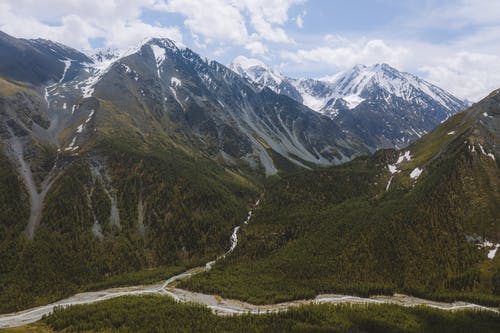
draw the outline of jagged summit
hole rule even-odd
[[[140,51],[144,45],[156,45],[162,48],[181,51],[186,48],[184,44],[165,37],[154,37],[150,36],[152,37],[147,37],[140,41],[137,45],[127,48],[121,49],[114,47],[107,47],[93,50],[88,53],[89,57],[98,63],[115,60],[122,58]]]
[[[255,83],[261,87],[268,87],[273,90],[276,91],[281,83],[287,78],[279,72],[269,67],[259,60],[255,59],[248,58],[244,56],[237,56],[229,66],[230,69],[247,79]]]
[[[369,66],[359,65],[339,75],[336,80],[332,84],[336,87],[334,92],[339,98],[356,95],[362,98],[370,93],[370,89],[382,88],[387,96],[392,95],[403,99],[409,102],[417,101],[421,95],[426,95],[431,98],[445,108],[451,110],[458,107],[462,107],[463,102],[453,96],[442,89],[412,74],[399,71],[386,63]]]

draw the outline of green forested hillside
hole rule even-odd
[[[381,151],[370,157],[359,158],[344,165],[286,176],[267,187],[263,204],[256,212],[251,224],[242,229],[241,241],[233,256],[215,266],[213,270],[184,282],[182,287],[260,303],[273,302],[313,296],[320,293],[336,292],[362,295],[400,292],[449,300],[462,299],[500,306],[500,255],[488,260],[487,254],[490,249],[478,248],[478,238],[500,243],[500,173],[498,165],[497,138],[495,133],[496,119],[500,114],[497,94],[493,97],[454,117],[433,132],[401,152]],[[411,177],[417,167],[422,171],[418,178]],[[399,170],[392,175],[389,165]]]
[[[64,157],[65,169],[51,188],[45,200],[42,220],[37,229],[33,240],[27,240],[24,231],[29,210],[25,190],[8,160],[2,157],[0,178],[2,201],[2,222],[0,228],[0,311],[12,311],[36,304],[42,304],[84,289],[121,284],[155,282],[167,278],[187,265],[195,265],[215,257],[228,248],[231,229],[245,219],[248,204],[257,196],[257,189],[242,177],[237,177],[203,156],[189,155],[175,147],[152,145],[147,149],[135,146],[125,140],[98,139],[92,150],[83,155]],[[120,221],[113,220],[112,198],[116,198]],[[144,271],[137,275],[123,274],[134,271]],[[101,168],[100,164],[106,164],[105,171]],[[100,223],[97,231],[95,220]],[[149,270],[157,267],[166,267],[162,269]]]

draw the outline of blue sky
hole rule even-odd
[[[408,0],[404,1],[388,0],[184,0],[48,0],[42,1],[22,0],[2,0],[0,4],[0,29],[17,37],[30,38],[40,37],[55,40],[82,50],[90,51],[99,47],[129,48],[148,36],[169,37],[211,59],[227,64],[238,55],[257,58],[292,77],[320,77],[332,75],[359,63],[368,65],[384,61],[399,69],[417,74],[462,98],[477,100],[500,86],[500,0]]]

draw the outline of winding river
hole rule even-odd
[[[14,327],[28,324],[38,321],[44,316],[52,312],[55,307],[82,304],[88,304],[127,295],[138,295],[155,294],[169,296],[180,302],[192,302],[205,305],[218,315],[241,314],[245,313],[256,314],[285,311],[291,307],[309,304],[329,303],[336,304],[346,303],[373,304],[395,304],[403,306],[416,306],[423,305],[444,310],[451,310],[472,309],[499,312],[497,309],[464,302],[446,303],[427,300],[400,294],[396,294],[392,296],[374,296],[367,298],[353,296],[329,294],[319,295],[313,299],[301,300],[265,305],[256,305],[232,299],[225,299],[218,296],[193,292],[177,288],[172,284],[176,281],[181,280],[211,269],[216,262],[223,259],[234,251],[238,243],[238,233],[240,226],[233,228],[231,236],[231,245],[227,252],[220,256],[216,260],[209,262],[204,266],[193,268],[182,273],[171,277],[163,283],[108,289],[100,291],[79,293],[68,298],[46,305],[9,314],[0,315],[0,328]],[[248,224],[252,216],[253,210],[260,204],[260,198],[254,205],[243,224]]]

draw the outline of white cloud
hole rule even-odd
[[[225,48],[219,48],[215,49],[212,53],[213,55],[217,57],[222,55],[227,52],[227,49]]]
[[[304,22],[303,21],[303,17],[300,15],[299,14],[296,18],[296,23],[298,28],[302,29],[303,27]]]
[[[245,44],[245,49],[249,50],[250,51],[252,55],[264,55],[268,53],[268,49],[264,44],[259,41],[254,41]]]
[[[498,25],[500,21],[500,2],[495,0],[462,0],[452,3],[446,3],[442,6],[435,7],[428,16],[429,20],[433,21],[435,25],[444,26],[449,28],[451,23],[453,28],[456,28],[475,24],[484,25],[493,24]]]
[[[299,28],[303,28],[303,19],[301,15],[298,15],[296,18],[296,23]]]
[[[305,0],[177,0],[166,0],[164,9],[173,13],[179,13],[185,17],[184,23],[193,35],[202,36],[206,43],[219,42],[243,45],[256,54],[263,53],[266,48],[261,42],[266,41],[278,43],[292,43],[293,41],[282,27],[288,20],[288,10],[294,4],[300,3]],[[246,24],[248,19],[250,24]]]
[[[108,46],[123,48],[129,47],[150,35],[168,37],[183,42],[180,30],[175,27],[160,27],[140,21],[140,16],[143,9],[162,9],[162,3],[157,0],[88,0],[84,1],[52,0],[41,1],[23,0],[2,0],[0,7],[0,29],[17,37],[30,38],[44,38],[54,40],[79,49],[90,49],[89,39],[96,38],[104,38]]]
[[[117,21],[108,31],[106,35],[107,40],[106,44],[108,47],[125,48],[133,46],[148,37],[168,38],[176,41],[178,45],[182,45],[182,34],[178,28],[174,27],[163,27],[150,25],[138,20],[132,20],[128,21]]]
[[[409,52],[406,48],[394,46],[390,46],[382,40],[375,39],[371,40],[365,40],[363,39],[358,41],[341,43],[342,45],[336,47],[324,46],[313,48],[308,50],[302,49],[295,51],[285,51],[280,54],[282,58],[299,64],[310,63],[319,63],[327,66],[332,70],[340,70],[348,68],[358,64],[370,64],[386,62],[396,66],[401,65],[401,58]]]
[[[428,75],[426,75],[428,80],[453,93],[461,97],[466,98],[472,101],[477,101],[484,97],[490,92],[500,87],[500,56],[468,52],[463,51],[430,65],[424,65],[419,69]]]
[[[304,18],[307,13],[306,9],[299,14],[297,16],[295,20],[296,24],[299,29],[302,29],[304,25]]]
[[[186,17],[184,24],[192,33],[205,38],[209,42],[214,41],[226,41],[241,44],[245,43],[248,38],[248,33],[245,24],[244,18],[238,9],[229,2],[224,0],[170,0],[166,2],[166,10],[181,14]]]
[[[104,39],[106,46],[124,48],[136,43],[148,36],[168,37],[182,43],[182,34],[179,27],[171,26],[162,26],[144,21],[141,16],[145,9],[161,12],[178,14],[184,16],[184,27],[190,32],[197,47],[204,48],[210,45],[216,48],[226,48],[231,45],[243,47],[253,54],[264,54],[269,51],[264,42],[283,43],[294,43],[283,27],[288,20],[288,11],[291,6],[306,0],[136,0],[50,0],[43,1],[23,0],[3,0],[0,4],[0,29],[17,37],[32,38],[40,37],[55,40],[80,49],[90,49],[90,40],[97,38]]]
[[[288,21],[288,10],[292,5],[302,3],[304,0],[240,0],[236,2],[239,9],[248,12],[252,26],[256,31],[260,38],[268,41],[280,43],[291,43],[294,41],[287,34],[283,28],[279,27]]]

